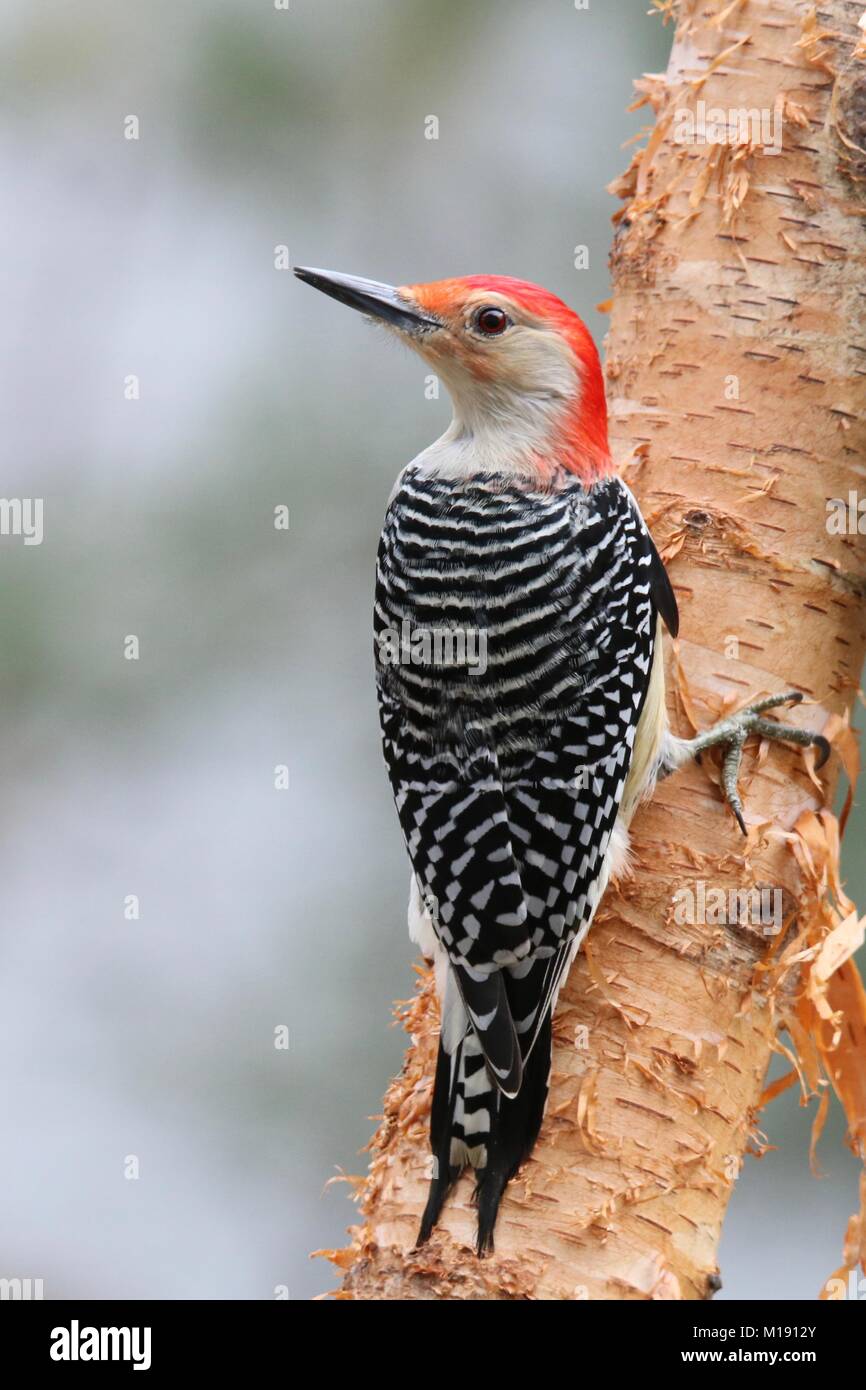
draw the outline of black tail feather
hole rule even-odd
[[[445,1051],[440,1041],[437,1060],[430,1119],[430,1140],[434,1172],[416,1244],[420,1245],[426,1242],[439,1218],[443,1204],[461,1169],[450,1167],[450,1154],[452,1119],[456,1094],[456,1083],[462,1044],[455,1058],[452,1082],[452,1060]]]
[[[548,1010],[524,1069],[521,1089],[516,1097],[509,1099],[500,1094],[493,1121],[486,1166],[479,1171],[477,1190],[478,1222],[477,1252],[480,1257],[494,1250],[493,1234],[502,1195],[507,1185],[534,1148],[541,1126],[548,1094],[552,1044],[552,1018]]]

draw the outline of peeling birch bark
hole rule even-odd
[[[852,1145],[866,1149],[866,1082],[856,1048],[866,1046],[866,1006],[851,956],[864,930],[838,879],[838,827],[828,811],[841,765],[856,776],[856,745],[847,722],[866,652],[866,538],[828,532],[828,499],[866,495],[863,408],[866,383],[866,67],[860,5],[828,0],[818,17],[796,0],[683,0],[668,72],[636,84],[655,114],[654,130],[615,189],[623,199],[612,257],[615,290],[607,358],[612,447],[668,562],[682,615],[681,637],[669,663],[669,706],[676,731],[687,735],[750,698],[797,686],[810,701],[782,718],[835,734],[836,750],[819,783],[799,751],[749,745],[742,780],[750,835],[745,842],[721,799],[714,764],[686,768],[665,782],[633,823],[634,876],[607,895],[556,1011],[551,1098],[539,1145],[503,1199],[493,1258],[475,1258],[471,1178],[462,1178],[429,1245],[413,1251],[428,1175],[427,1126],[438,1020],[429,977],[403,1012],[413,1041],[401,1072],[388,1091],[351,1246],[330,1256],[345,1275],[338,1297],[362,1299],[701,1299],[718,1287],[717,1248],[728,1200],[748,1148],[755,1148],[757,1108],[789,1080],[763,1091],[766,1068],[783,1026],[790,1028],[793,1079],[819,1098],[821,1123],[831,1082],[847,1108]],[[782,152],[768,153],[742,130],[733,144],[682,144],[682,113],[701,101],[710,109],[763,111],[782,119]],[[784,929],[768,933],[761,923],[689,921],[713,891],[757,887],[780,892]],[[866,1255],[866,1222],[853,1217],[842,1271]],[[816,1296],[827,1272],[815,1270]]]

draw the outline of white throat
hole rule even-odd
[[[445,433],[416,457],[412,465],[426,473],[452,477],[470,476],[482,472],[531,477],[540,474],[539,460],[555,461],[564,417],[573,400],[576,387],[574,357],[559,351],[546,354],[543,390],[530,381],[517,387],[500,381],[475,380],[459,369],[450,372],[438,366],[453,403],[453,418]]]

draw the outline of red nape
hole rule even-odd
[[[588,484],[615,471],[609,448],[607,408],[602,371],[598,352],[591,334],[580,317],[554,294],[535,284],[508,276],[468,276],[463,282],[469,289],[484,289],[506,296],[534,316],[549,323],[566,338],[580,365],[582,387],[573,407],[567,412],[562,441],[562,464]]]

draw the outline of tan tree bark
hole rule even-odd
[[[754,1131],[767,1065],[782,1023],[789,1027],[802,1083],[825,1111],[829,1077],[846,1106],[854,1145],[866,1142],[866,1087],[855,1049],[866,1042],[862,988],[849,957],[863,930],[837,879],[836,823],[827,810],[842,762],[854,773],[856,748],[847,721],[866,651],[864,536],[828,533],[828,500],[865,492],[862,411],[866,373],[866,63],[857,54],[859,5],[827,0],[819,20],[798,0],[683,0],[667,74],[636,84],[655,112],[655,127],[616,190],[625,199],[612,256],[614,288],[607,366],[613,449],[667,558],[682,614],[681,639],[669,662],[670,709],[675,730],[686,735],[748,699],[796,685],[813,701],[783,717],[834,734],[837,750],[823,775],[825,798],[810,776],[809,754],[750,744],[742,774],[750,836],[744,842],[721,799],[712,759],[669,778],[634,822],[634,876],[606,898],[556,1015],[552,1092],[540,1143],[503,1201],[493,1258],[475,1259],[470,1178],[463,1177],[429,1246],[412,1250],[427,1185],[427,1126],[438,1020],[429,977],[404,1013],[413,1043],[388,1094],[350,1248],[330,1255],[345,1273],[340,1297],[367,1299],[704,1298],[717,1287],[717,1248],[728,1198]],[[760,885],[783,892],[785,930],[770,935],[753,919],[721,926],[699,920],[703,893]],[[771,124],[718,145],[685,142],[680,110],[699,114],[698,101],[711,108],[763,110]],[[847,1233],[846,1267],[864,1256],[866,1225],[855,1216]],[[774,117],[782,120],[782,152],[766,153]]]

